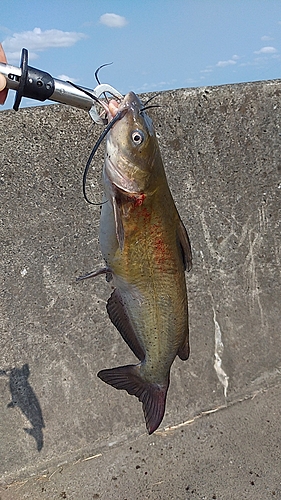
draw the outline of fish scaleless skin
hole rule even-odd
[[[100,241],[102,253],[107,267],[100,271],[90,273],[85,277],[105,272],[111,275],[115,289],[106,305],[109,317],[133,352],[139,360],[139,364],[103,370],[98,373],[99,378],[118,389],[123,389],[135,396],[142,402],[147,429],[150,434],[156,430],[163,420],[171,366],[177,354],[184,361],[189,355],[187,294],[184,271],[191,268],[191,250],[187,233],[180,219],[168,186],[152,122],[142,109],[143,105],[135,94],[131,92],[123,99],[117,111],[126,110],[124,116],[114,124],[108,135],[104,171],[105,196],[108,201],[102,207],[100,230]],[[117,110],[116,105],[113,101],[110,112],[113,117]]]

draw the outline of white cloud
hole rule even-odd
[[[14,61],[19,62],[21,51],[20,49],[16,51],[12,52],[6,50],[4,45],[5,53],[9,64],[10,63]],[[37,54],[34,52],[29,51],[28,54],[28,61],[33,60],[38,58],[38,54]]]
[[[73,78],[65,74],[61,74],[57,76],[57,79],[65,81],[70,81],[74,83],[76,83],[80,80],[79,79]]]
[[[15,33],[11,36],[5,38],[2,44],[7,56],[8,61],[14,60],[18,60],[20,55],[21,49],[24,47],[30,50],[37,51],[29,53],[29,59],[34,59],[38,57],[37,52],[42,51],[52,47],[68,47],[73,45],[81,39],[87,37],[83,33],[73,32],[68,32],[55,29],[47,30],[43,31],[39,28],[35,28],[31,31],[24,31],[19,33]]]
[[[274,54],[278,52],[277,49],[271,46],[266,46],[264,47],[263,47],[258,51],[253,52],[256,54]]]
[[[104,13],[100,18],[100,23],[105,25],[109,27],[116,28],[121,28],[125,26],[128,23],[125,17],[118,15],[114,13]]]
[[[215,65],[218,67],[225,67],[230,65],[234,65],[236,64],[236,60],[230,59],[229,60],[221,61],[217,61],[219,62]]]
[[[3,25],[0,26],[0,31],[1,33],[5,33],[6,35],[10,35],[12,32],[10,29]]]
[[[138,92],[145,92],[155,89],[160,91],[163,87],[167,89],[171,89],[174,88],[177,81],[176,79],[173,79],[169,81],[162,81],[150,83],[142,83],[144,84],[136,89],[134,89]]]
[[[269,36],[265,35],[261,37],[261,40],[264,41],[268,41],[273,40],[273,38]]]
[[[240,56],[239,56],[235,54],[229,59],[227,60],[222,60],[218,61],[215,65],[209,65],[204,69],[200,70],[200,73],[203,74],[200,78],[203,79],[205,78],[204,74],[205,75],[209,74],[214,71],[216,67],[224,68],[222,67],[224,67],[236,65],[238,60],[240,59]]]

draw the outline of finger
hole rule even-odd
[[[6,81],[5,77],[1,74],[0,75],[0,104],[4,104],[5,101],[7,97],[8,89],[4,88],[6,87]],[[0,62],[5,63],[7,63],[7,60],[1,42],[0,44]]]
[[[4,63],[8,63],[7,62],[6,56],[1,43],[0,44],[0,62]]]

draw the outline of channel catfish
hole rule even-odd
[[[107,304],[107,311],[112,322],[138,359],[140,363],[99,371],[98,378],[118,389],[123,389],[135,396],[142,402],[147,429],[150,435],[159,427],[164,415],[167,391],[169,386],[170,368],[177,354],[183,361],[189,358],[188,308],[185,275],[185,270],[191,268],[192,256],[188,235],[175,206],[167,181],[155,132],[152,121],[145,112],[145,106],[134,93],[130,91],[119,104],[113,100],[108,104],[112,119],[119,113],[120,119],[116,120],[107,135],[103,179],[106,201],[102,206],[100,226],[100,247],[107,267],[91,275],[107,273],[107,280],[112,280],[114,290]]]

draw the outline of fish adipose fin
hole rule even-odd
[[[188,271],[190,271],[192,267],[192,254],[190,242],[186,229],[183,223],[180,218],[179,222],[178,231],[178,236],[182,252],[185,269]]]
[[[160,386],[159,384],[146,382],[140,375],[140,365],[128,365],[111,369],[102,370],[97,374],[100,379],[116,388],[126,390],[131,395],[135,395],[142,404],[147,429],[149,434],[152,434],[159,426],[163,418],[165,410],[166,398],[169,382],[164,386]]]
[[[110,318],[115,327],[117,328],[123,338],[135,355],[140,361],[143,361],[145,357],[145,353],[138,340],[135,333],[129,317],[126,312],[125,308],[119,293],[118,290],[114,290],[109,299],[107,303],[107,311]]]

